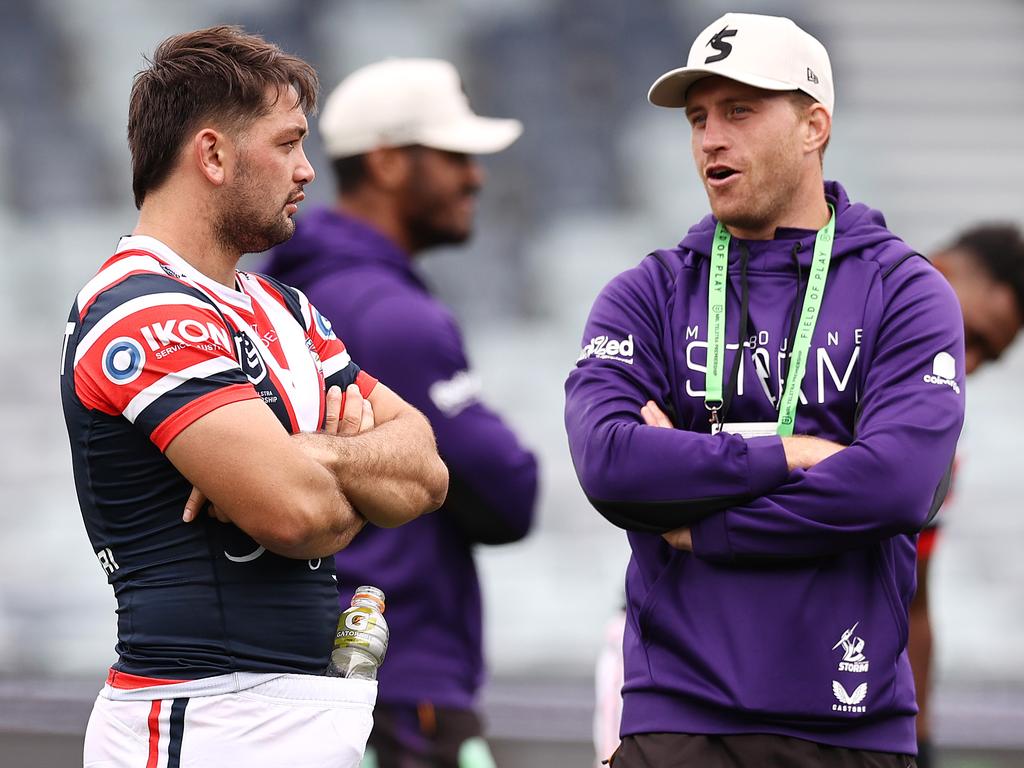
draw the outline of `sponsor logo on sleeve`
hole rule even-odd
[[[434,382],[429,389],[429,396],[436,407],[448,417],[452,417],[479,400],[481,385],[479,379],[466,369],[455,374],[451,379]]]
[[[313,314],[316,326],[321,335],[326,339],[331,339],[334,335],[333,328],[331,322],[313,307]]]
[[[612,360],[632,365],[634,353],[634,340],[631,333],[623,340],[612,339],[606,335],[600,335],[592,338],[588,344],[583,347],[577,362],[590,358],[606,360]]]
[[[183,319],[154,323],[140,328],[140,332],[150,350],[155,353],[155,359],[161,359],[189,347],[210,351],[223,350],[229,352],[231,348],[228,334],[225,329],[212,322],[203,322],[193,319]]]
[[[110,342],[105,349],[102,356],[102,369],[106,378],[115,384],[122,385],[127,384],[138,378],[141,374],[145,364],[146,356],[144,349],[137,341],[129,337],[119,337]]]
[[[959,395],[961,390],[956,380],[956,363],[954,357],[950,354],[946,352],[940,352],[933,358],[932,373],[923,375],[923,380],[927,383],[950,387]]]

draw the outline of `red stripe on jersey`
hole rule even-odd
[[[321,369],[319,378],[321,383],[321,393],[319,399],[318,427],[321,431],[325,427],[326,409],[326,393],[325,380]]]
[[[118,671],[111,668],[108,672],[106,683],[114,688],[122,690],[132,690],[156,686],[180,683],[187,681],[170,679],[152,678],[135,675]]]
[[[251,385],[239,384],[220,388],[193,400],[163,421],[152,433],[150,439],[161,452],[186,428],[203,416],[227,404],[260,398],[258,394]]]
[[[149,742],[148,758],[146,768],[156,768],[159,757],[159,718],[161,707],[161,700],[154,700],[151,705],[150,712],[148,718]]]
[[[364,371],[360,370],[356,377],[355,382],[359,389],[362,396],[365,398],[369,397],[379,381]]]
[[[291,314],[291,310],[278,288],[258,274],[254,273],[245,273],[248,277],[253,279],[285,310]]]
[[[267,343],[266,349],[272,354],[275,360],[281,368],[288,369],[288,362],[273,324],[262,305],[253,299],[253,312],[252,316],[255,321],[252,325],[257,334]],[[270,295],[277,301],[278,297],[276,292]],[[290,317],[293,317],[287,307],[283,307]]]
[[[237,364],[230,348],[222,345],[220,341],[230,344],[232,335],[221,317],[213,308],[198,307],[190,304],[156,305],[138,310],[118,320],[95,340],[74,367],[76,393],[85,407],[113,415],[121,414],[134,397],[166,376],[215,358],[226,358]],[[104,372],[104,353],[111,342],[122,337],[132,339],[146,355],[146,363],[136,378],[124,384],[114,383]],[[180,337],[179,323],[194,335],[188,340]],[[160,338],[156,326],[170,331],[167,343]]]

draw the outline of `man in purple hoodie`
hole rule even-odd
[[[522,133],[519,121],[479,117],[471,111],[454,66],[441,60],[391,59],[362,68],[343,81],[328,98],[319,126],[340,187],[336,206],[316,210],[298,222],[295,236],[272,254],[268,273],[302,289],[343,335],[350,352],[426,415],[435,429],[440,453],[451,471],[448,499],[438,512],[400,529],[365,528],[336,560],[340,596],[344,606],[358,584],[373,583],[385,590],[391,636],[387,658],[381,668],[374,730],[370,738],[380,768],[487,766],[491,761],[473,705],[483,676],[481,598],[472,552],[475,544],[503,544],[523,539],[531,525],[537,486],[537,463],[499,416],[479,400],[479,386],[467,363],[460,331],[449,309],[432,296],[412,267],[412,258],[431,246],[464,242],[471,234],[475,196],[483,182],[482,170],[471,155],[501,151]]]
[[[687,66],[664,74],[650,89],[652,104],[686,110],[695,164],[713,210],[673,249],[656,251],[602,290],[587,321],[582,354],[566,385],[566,422],[572,455],[583,490],[600,513],[627,532],[633,554],[628,568],[621,742],[614,766],[904,766],[913,765],[915,696],[906,650],[907,608],[915,587],[915,539],[943,496],[964,413],[964,342],[958,302],[941,275],[886,228],[881,213],[850,201],[839,183],[823,181],[822,157],[830,135],[834,100],[830,61],[822,44],[785,18],[729,13],[702,31],[690,50]]]

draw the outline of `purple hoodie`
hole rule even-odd
[[[622,735],[651,732],[772,733],[850,748],[914,754],[915,695],[906,650],[908,605],[915,589],[915,536],[942,496],[964,414],[963,328],[957,299],[939,273],[887,229],[881,213],[851,202],[840,185],[829,181],[824,189],[837,214],[833,259],[798,404],[795,434],[815,435],[850,446],[809,470],[789,471],[779,436],[711,435],[704,400],[710,248],[716,221],[709,215],[674,249],[658,251],[612,281],[597,298],[587,323],[582,355],[566,384],[566,423],[572,456],[583,490],[602,515],[627,530],[632,552],[626,580],[628,613],[624,642],[625,675]],[[782,373],[814,248],[814,231],[779,228],[772,241],[733,241],[730,251],[725,369],[728,382],[741,323],[739,255],[748,248],[749,325],[728,422],[775,422]],[[678,429],[646,427],[638,412],[649,398],[662,405]],[[658,534],[682,525],[692,525],[693,553],[674,550]]]
[[[464,353],[461,334],[449,310],[433,297],[410,267],[408,256],[386,237],[357,220],[320,207],[298,221],[295,236],[272,252],[267,273],[303,291],[329,321],[359,364],[425,414],[433,426],[440,453],[450,471],[449,495],[442,509],[400,527],[386,530],[368,525],[336,559],[340,603],[346,608],[355,588],[363,584],[377,585],[385,592],[391,637],[387,658],[379,671],[378,701],[385,704],[414,704],[424,701],[456,708],[471,708],[483,676],[480,591],[472,554],[474,543],[499,544],[522,539],[531,526],[537,483],[537,463],[502,420],[478,399],[478,389]]]

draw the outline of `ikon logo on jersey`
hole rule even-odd
[[[237,358],[242,371],[253,385],[259,384],[267,375],[266,366],[255,345],[244,332],[237,332],[234,337]]]
[[[625,340],[615,340],[606,335],[602,335],[592,338],[589,344],[583,347],[577,362],[590,358],[619,361],[628,364],[633,365],[634,343],[633,337],[630,333]]]
[[[231,348],[227,331],[214,323],[210,322],[204,324],[192,319],[172,320],[162,323],[158,322],[141,328],[140,332],[150,349],[155,352],[167,347],[179,347],[213,344],[229,352]]]

